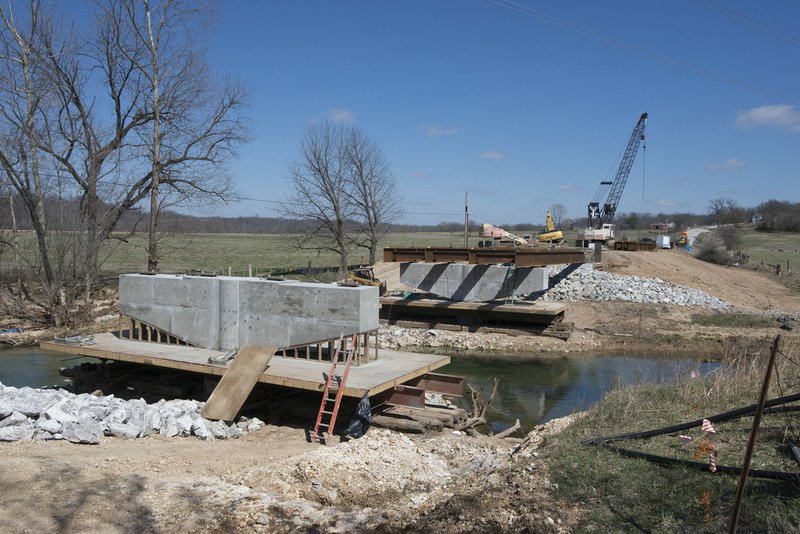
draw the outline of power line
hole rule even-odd
[[[795,103],[800,105],[800,99],[791,97],[738,80],[695,65],[654,52],[644,48],[578,25],[563,19],[555,17],[543,12],[509,0],[487,0],[491,3],[518,13],[590,38],[646,57],[673,67],[691,72],[698,75],[717,80],[748,91]]]
[[[785,43],[798,47],[800,47],[800,39],[795,37],[745,14],[740,12],[714,0],[693,0],[696,4],[718,13],[744,25],[751,27]]]

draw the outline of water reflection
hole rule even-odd
[[[473,356],[453,356],[451,364],[437,372],[464,376],[468,385],[479,386],[495,376],[501,380],[489,414],[490,426],[494,432],[507,428],[518,417],[525,428],[586,409],[601,399],[606,392],[617,386],[644,383],[661,383],[671,381],[677,377],[695,370],[705,374],[719,368],[719,362],[705,362],[689,359],[672,359],[611,355],[581,355],[576,357],[528,359],[477,358]]]
[[[518,418],[526,430],[535,425],[585,409],[600,400],[605,393],[619,385],[673,381],[679,374],[687,375],[693,370],[706,374],[718,368],[720,364],[689,359],[672,359],[596,354],[555,358],[551,356],[531,359],[521,359],[517,356],[498,357],[453,355],[452,363],[436,372],[465,376],[467,384],[478,386],[495,377],[500,379],[498,391],[489,414],[489,426],[496,432],[508,427]],[[43,351],[38,348],[0,348],[0,382],[6,385],[38,387],[65,384],[65,379],[58,374],[59,367],[71,367],[94,359],[79,358]],[[463,399],[459,402],[466,408]]]
[[[40,387],[65,384],[68,380],[58,374],[59,367],[72,367],[81,363],[91,361],[96,362],[97,360],[72,356],[44,351],[36,347],[25,347],[23,348],[6,348],[0,349],[0,380],[4,385],[16,387]]]

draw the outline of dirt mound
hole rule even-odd
[[[605,271],[623,275],[632,275],[649,278],[659,278],[666,281],[698,289],[744,310],[751,311],[761,311],[776,310],[787,312],[795,312],[800,310],[800,294],[792,292],[773,277],[763,272],[734,267],[724,267],[701,261],[683,251],[675,250],[661,250],[652,252],[603,251],[603,267]]]

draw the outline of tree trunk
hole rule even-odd
[[[155,273],[159,271],[158,256],[157,227],[159,211],[158,199],[159,195],[160,171],[160,151],[161,145],[160,122],[159,75],[158,48],[155,41],[151,20],[151,13],[149,1],[145,0],[144,4],[146,13],[152,71],[153,111],[152,181],[150,195],[150,211],[148,235],[148,271]]]
[[[376,263],[377,251],[377,244],[378,246],[377,240],[373,238],[370,243],[369,262],[370,265],[374,265]]]
[[[85,279],[85,297],[87,303],[91,301],[91,295],[96,283],[98,271],[99,236],[98,227],[98,213],[99,200],[96,194],[90,193],[86,195],[86,219],[87,229],[86,244]]]
[[[12,226],[12,235],[11,244],[14,255],[14,265],[16,273],[16,278],[18,289],[21,293],[22,289],[21,272],[17,236],[18,231],[17,226],[15,210],[13,198],[13,191],[10,186],[8,200]]]

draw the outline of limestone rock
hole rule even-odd
[[[33,439],[35,431],[33,428],[20,426],[9,426],[7,427],[0,428],[0,441],[14,441],[29,440]]]
[[[65,425],[62,433],[65,439],[73,443],[90,444],[99,444],[104,433],[102,427],[96,420],[85,418],[76,422]]]
[[[108,433],[113,436],[129,439],[134,439],[139,436],[141,429],[133,425],[125,423],[110,423],[108,426]]]
[[[17,426],[28,419],[25,415],[20,412],[16,411],[12,411],[12,413],[1,421],[0,422],[0,428],[8,427]]]

